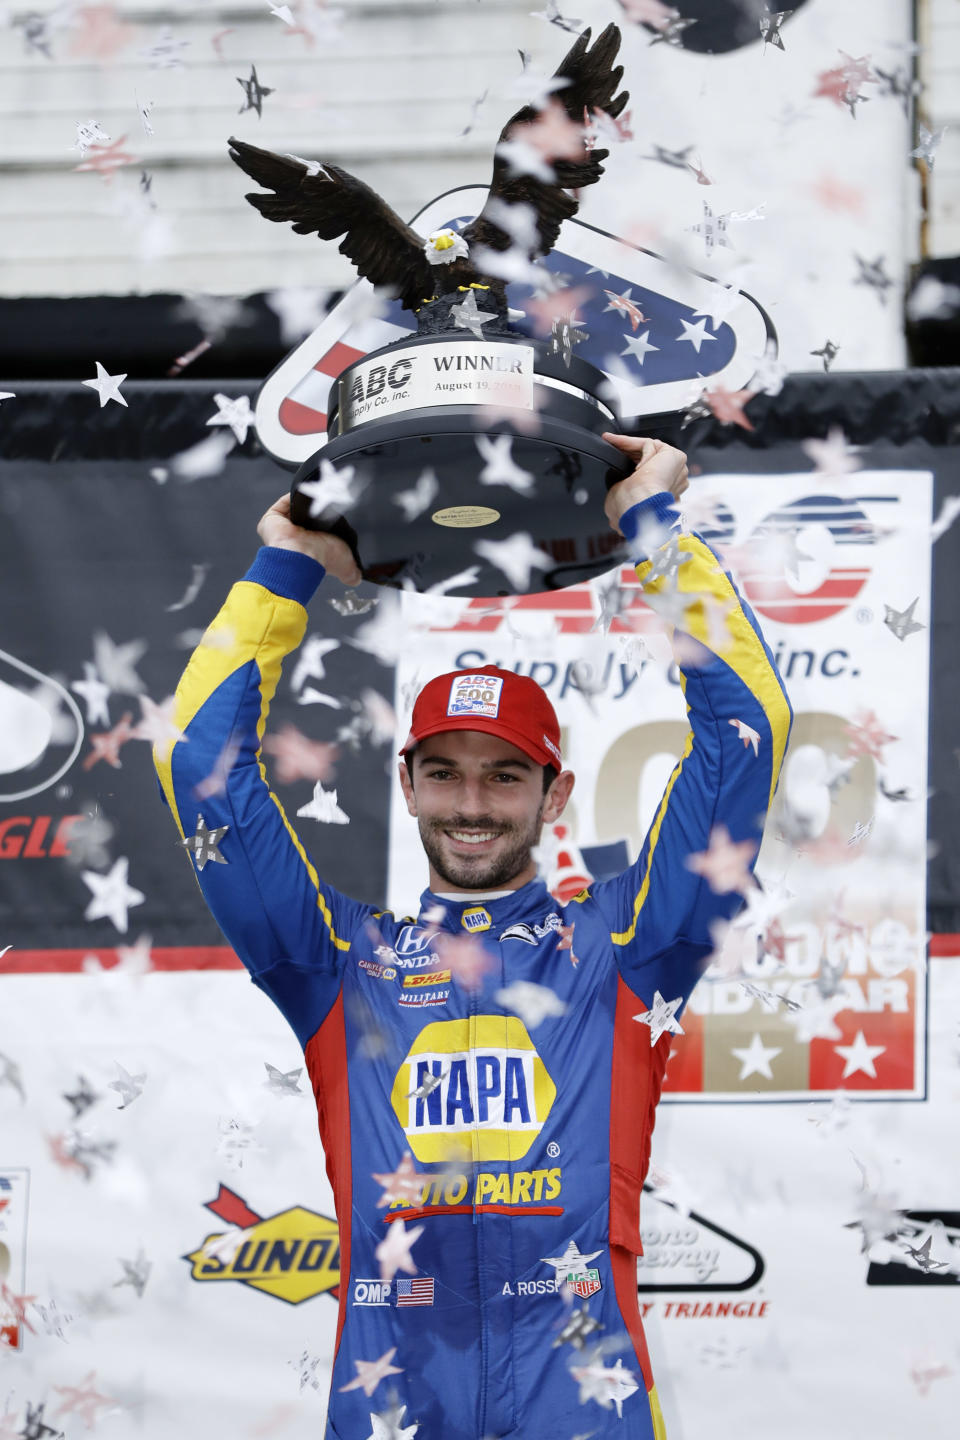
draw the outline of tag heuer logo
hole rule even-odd
[[[589,1268],[583,1271],[568,1273],[565,1277],[565,1282],[567,1286],[583,1299],[587,1299],[602,1288],[598,1269]]]

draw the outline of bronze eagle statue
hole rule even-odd
[[[622,39],[618,26],[609,23],[591,46],[591,29],[583,30],[556,70],[546,106],[524,105],[506,124],[498,139],[488,197],[479,215],[459,233],[447,229],[425,238],[407,224],[371,187],[336,165],[274,153],[230,137],[230,158],[253,179],[273,193],[251,192],[244,197],[267,219],[290,223],[298,234],[314,233],[327,240],[343,236],[338,248],[375,287],[390,287],[404,308],[417,312],[441,292],[455,299],[458,289],[477,285],[487,288],[501,318],[507,315],[505,268],[482,256],[519,248],[529,264],[551,251],[563,222],[578,212],[576,191],[599,180],[609,151],[590,144],[589,128],[597,117],[618,118],[630,97],[618,89],[624,67],[613,65]],[[514,162],[510,148],[527,135],[533,140],[527,161]],[[525,225],[506,227],[512,206],[527,207]]]

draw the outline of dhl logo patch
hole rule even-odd
[[[416,1159],[434,1163],[458,1156],[476,1161],[512,1161],[523,1158],[544,1125],[556,1097],[556,1088],[522,1021],[516,1016],[481,1015],[431,1023],[421,1030],[396,1074],[390,1100]]]
[[[447,969],[417,974],[410,974],[403,977],[403,988],[421,988],[451,983],[451,971]]]
[[[200,1247],[181,1258],[192,1262],[192,1278],[197,1281],[239,1281],[294,1305],[326,1292],[339,1299],[340,1267],[339,1235],[336,1221],[298,1205],[264,1219],[248,1208],[241,1198],[222,1185],[217,1200],[206,1205],[231,1225],[242,1227],[245,1233],[238,1247],[216,1244],[225,1239],[222,1231],[207,1236]]]

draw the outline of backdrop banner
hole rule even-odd
[[[158,789],[145,736],[201,634],[256,552],[256,519],[290,482],[250,436],[211,445],[214,393],[254,398],[254,383],[124,383],[130,405],[97,411],[87,390],[10,382],[0,438],[0,1432],[203,1440],[212,1435],[312,1440],[322,1434],[341,1280],[334,1208],[300,1049],[286,1023],[246,978],[209,916]],[[955,749],[960,683],[960,395],[959,372],[801,376],[748,404],[753,431],[696,421],[676,438],[690,450],[689,518],[727,556],[779,660],[798,717],[759,863],[769,907],[732,931],[688,1007],[669,1067],[643,1207],[639,1293],[670,1440],[694,1440],[723,1424],[745,1440],[899,1434],[952,1438],[960,1393],[955,1311],[960,1273],[960,1151],[942,1140],[956,1131],[960,997],[960,770]],[[669,649],[628,570],[542,599],[458,601],[324,585],[310,606],[307,640],[287,665],[269,716],[267,776],[320,871],[345,893],[410,912],[427,874],[394,777],[415,688],[442,669],[494,661],[536,676],[556,704],[576,785],[570,809],[543,844],[543,862],[560,896],[623,866],[640,841],[687,724]],[[323,825],[310,815],[312,742],[336,747],[326,779],[348,823]],[[99,914],[96,884],[119,872],[140,898]],[[591,1400],[570,1418],[572,1435],[608,1420]],[[358,1280],[347,1303],[372,1303]]]
[[[720,1100],[747,1091],[778,1100],[846,1085],[888,1097],[921,1097],[924,1085],[927,686],[929,651],[931,475],[921,472],[860,470],[843,476],[713,474],[693,480],[682,511],[732,568],[780,666],[796,713],[790,748],[756,869],[770,896],[768,909],[733,929],[692,999],[666,1073],[666,1094]],[[410,698],[435,674],[493,664],[529,675],[543,686],[559,712],[566,764],[578,776],[572,804],[552,830],[553,851],[543,861],[552,891],[566,901],[588,881],[622,870],[639,851],[671,771],[682,753],[688,726],[668,636],[629,566],[620,574],[552,594],[434,603],[449,612],[424,629],[419,596],[402,597],[404,645],[395,676],[400,732],[408,728]],[[389,905],[400,910],[422,881],[423,856],[410,842],[411,822],[397,782],[391,810]],[[911,631],[884,619],[893,611],[915,615]],[[752,985],[728,977],[745,972]]]

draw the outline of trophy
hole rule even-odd
[[[299,525],[338,534],[350,544],[365,578],[381,584],[475,596],[543,591],[581,581],[627,558],[625,542],[607,525],[602,504],[607,488],[631,472],[633,464],[600,436],[619,428],[604,372],[573,353],[581,334],[556,278],[536,263],[555,245],[562,223],[578,212],[577,190],[599,180],[608,151],[595,147],[597,120],[612,124],[629,99],[619,86],[623,67],[613,65],[622,37],[612,23],[591,43],[590,29],[581,33],[549,82],[543,105],[526,104],[505,125],[495,152],[492,184],[481,212],[459,231],[449,226],[421,237],[369,187],[334,164],[275,154],[231,138],[230,157],[251,177],[272,191],[245,197],[266,217],[328,240],[343,236],[339,248],[374,286],[384,288],[417,317],[417,332],[363,356],[344,367],[332,389],[325,445],[299,468],[291,489],[291,518]],[[509,307],[508,282],[541,291],[522,311]]]

